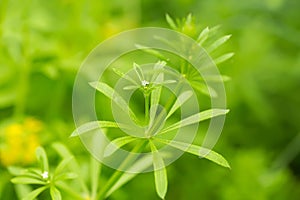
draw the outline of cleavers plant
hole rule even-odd
[[[191,65],[186,61],[175,63],[160,52],[153,49],[145,48],[141,45],[137,43],[137,47],[141,47],[141,50],[154,56],[160,60],[154,66],[150,76],[141,66],[135,63],[133,65],[133,73],[126,73],[114,68],[114,72],[128,83],[122,90],[136,90],[142,94],[144,102],[144,120],[139,119],[127,103],[117,91],[106,83],[99,81],[90,83],[90,86],[107,97],[117,106],[122,110],[129,113],[129,118],[137,124],[145,127],[144,132],[140,136],[130,135],[126,135],[112,139],[111,143],[105,146],[104,157],[112,156],[118,149],[125,148],[129,151],[135,153],[140,153],[146,151],[151,151],[151,157],[145,157],[130,166],[126,166],[131,157],[124,158],[122,165],[131,170],[137,172],[133,174],[119,170],[115,170],[111,177],[106,181],[104,185],[99,185],[101,164],[91,157],[90,170],[91,175],[89,188],[82,177],[83,176],[78,163],[70,152],[64,145],[58,143],[52,144],[53,147],[62,158],[62,160],[53,171],[50,170],[46,153],[42,147],[37,149],[37,156],[40,166],[38,169],[22,169],[15,167],[10,167],[10,172],[17,177],[11,179],[14,184],[26,184],[33,185],[34,189],[22,198],[27,200],[34,199],[49,190],[51,198],[57,200],[62,199],[62,193],[76,199],[104,199],[108,197],[115,191],[147,168],[152,165],[154,176],[156,192],[161,199],[165,199],[168,186],[167,172],[164,157],[159,151],[160,146],[168,145],[175,149],[202,157],[224,167],[231,168],[223,156],[211,150],[198,145],[175,140],[168,133],[181,129],[218,116],[225,115],[229,111],[225,109],[208,109],[185,117],[174,122],[174,117],[171,123],[168,120],[192,97],[192,91],[188,90],[181,90],[180,85],[185,82],[189,83],[191,87],[202,94],[209,95],[216,97],[217,95],[213,88],[208,88],[202,78]],[[213,52],[230,38],[230,35],[213,40],[216,34],[218,27],[206,28],[197,34],[198,30],[194,23],[192,15],[188,15],[185,19],[175,21],[167,14],[166,19],[171,28],[175,30],[183,33],[195,39],[199,45],[203,47],[209,54]],[[91,130],[99,128],[106,132],[107,129],[133,130],[129,125],[111,121],[107,121],[101,120],[88,123],[77,128],[72,134],[72,136],[80,136]],[[176,84],[178,89],[178,95],[170,97],[162,110],[159,106],[163,88],[169,84]],[[181,79],[175,80],[169,79],[165,80],[165,73],[164,69],[166,65],[173,67],[182,75]],[[233,56],[233,53],[227,53],[212,59],[217,64],[225,61]],[[212,76],[206,78],[211,81],[225,81],[230,79],[226,76],[216,77]],[[77,182],[81,187],[80,191],[76,191],[72,189],[70,182]],[[163,40],[168,43],[167,38],[157,38]]]

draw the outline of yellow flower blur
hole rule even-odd
[[[35,162],[35,150],[40,144],[38,136],[38,133],[43,130],[43,126],[42,122],[32,117],[24,119],[23,123],[14,123],[10,124],[3,129],[0,134],[1,140],[0,153],[0,163],[5,166],[16,165],[14,164],[26,165]]]

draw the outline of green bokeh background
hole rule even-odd
[[[223,74],[230,76],[232,80],[226,83],[228,107],[232,111],[227,115],[225,127],[215,150],[223,154],[231,165],[232,170],[224,169],[203,159],[199,159],[195,156],[185,155],[168,168],[169,180],[169,188],[166,199],[191,199],[252,200],[274,199],[283,200],[287,199],[296,200],[300,198],[300,141],[298,136],[300,129],[300,14],[300,0],[252,0],[248,1],[228,0],[221,1],[187,0],[165,1],[161,0],[99,1],[94,0],[82,1],[61,0],[43,1],[34,0],[30,1],[0,0],[0,121],[2,127],[9,121],[17,121],[27,116],[34,116],[46,125],[46,132],[40,136],[42,145],[46,146],[55,141],[63,141],[84,162],[84,157],[88,155],[79,141],[68,137],[74,128],[71,103],[73,82],[81,62],[97,44],[116,33],[133,28],[147,26],[168,27],[164,17],[166,13],[178,18],[184,17],[191,12],[200,27],[220,25],[222,34],[232,34],[232,38],[220,50],[225,52],[234,51],[236,56],[218,67]],[[153,174],[142,174],[112,195],[109,199],[158,199],[154,187]],[[0,199],[15,199],[13,185],[8,182],[10,177],[5,167],[0,166]],[[104,172],[109,176],[111,170],[105,167]]]

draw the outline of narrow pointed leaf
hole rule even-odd
[[[218,96],[216,91],[211,87],[210,87],[207,85],[196,80],[197,81],[192,81],[192,87],[199,91],[200,92],[208,96],[210,96],[214,98],[216,98]]]
[[[115,68],[113,68],[113,70],[116,74],[125,79],[131,82],[132,84],[137,85],[139,84],[133,79],[131,77]]]
[[[91,82],[90,85],[109,98],[117,104],[120,108],[124,110],[125,113],[129,113],[130,117],[136,122],[138,122],[138,121],[135,115],[132,110],[131,110],[126,102],[118,93],[114,91],[114,89],[109,86],[105,83],[101,82]]]
[[[162,86],[168,84],[176,83],[178,81],[174,80],[166,80],[162,82],[152,82],[154,83],[158,86]]]
[[[20,176],[18,177],[12,178],[11,181],[12,183],[17,184],[31,184],[44,185],[47,183],[39,179],[30,177]]]
[[[215,26],[211,28],[210,27],[209,34],[210,37],[216,35],[218,32],[221,26],[219,25],[217,25]]]
[[[168,119],[174,112],[188,100],[192,95],[193,94],[192,91],[186,91],[184,92],[178,96],[178,97],[170,110],[166,118]]]
[[[157,86],[153,91],[152,89],[151,95],[150,106],[151,104],[150,113],[150,119],[149,124],[151,127],[154,122],[157,112],[157,110],[159,103],[162,87],[163,86]],[[162,81],[163,77],[163,74],[161,74],[157,77],[157,81]]]
[[[226,159],[221,155],[209,149],[199,146],[182,142],[172,140],[172,141],[159,138],[160,139],[156,138],[154,139],[164,144],[169,145],[180,150],[196,155],[200,157],[203,157],[217,164],[227,168],[230,168],[230,166]]]
[[[201,46],[207,39],[209,35],[209,27],[206,27],[206,28],[202,30],[202,31],[199,35],[197,39],[197,43]]]
[[[139,88],[142,86],[136,85],[128,85],[130,86],[126,86],[122,89],[127,90],[134,90]]]
[[[164,61],[159,61],[155,64],[153,72],[154,70],[154,73],[153,74],[150,82],[162,82],[163,80],[163,69],[166,64],[166,62]]]
[[[229,59],[234,56],[234,53],[232,52],[230,53],[228,53],[221,56],[215,59],[214,60],[215,64],[219,64],[224,62],[228,60]]]
[[[190,25],[192,22],[192,15],[193,14],[189,13],[185,21],[185,25]]]
[[[56,188],[56,187],[52,186],[50,188],[50,193],[52,200],[61,200],[62,199],[60,191]]]
[[[183,127],[193,124],[198,123],[205,120],[218,116],[224,115],[229,112],[229,110],[223,109],[209,109],[193,115],[186,118],[162,130],[159,134],[161,134]]]
[[[150,128],[153,124],[157,113],[158,106],[159,104],[162,87],[161,85],[157,85],[155,89],[151,92],[151,97],[150,106],[151,104],[150,113],[150,117],[149,126]],[[159,71],[166,65],[166,62],[162,61],[160,61],[154,66],[155,72],[151,81],[154,82],[163,82],[164,78],[164,74]]]
[[[166,15],[166,20],[169,25],[172,29],[177,30],[177,27],[173,19],[167,14]]]
[[[43,172],[47,171],[48,173],[49,169],[48,159],[45,151],[44,148],[40,147],[38,147],[36,151],[36,153],[37,159],[40,165]]]
[[[42,180],[41,175],[42,174],[41,170],[34,169],[28,168],[30,169],[25,169],[21,171],[19,171],[19,174],[15,174],[15,176],[19,176],[28,177],[40,180]]]
[[[72,157],[66,158],[61,161],[58,165],[55,170],[54,175],[57,175],[63,172],[63,171],[67,166],[74,158],[73,155]]]
[[[107,157],[111,155],[120,148],[125,145],[136,140],[137,138],[130,136],[123,136],[125,137],[121,137],[114,140],[106,146],[104,153],[104,157]]]
[[[8,170],[11,175],[16,176],[24,175],[27,171],[28,173],[28,170],[27,169],[15,166],[10,166],[6,168],[8,169]]]
[[[161,156],[157,150],[155,146],[151,141],[150,144],[150,145],[153,157],[153,161],[154,173],[155,181],[156,191],[158,195],[161,199],[164,199],[167,192],[167,185],[168,185],[166,168],[165,167],[164,162]]]
[[[161,83],[162,85],[166,84],[170,84],[178,82],[175,80],[166,80]]]
[[[159,86],[155,88],[151,93],[151,106],[157,106],[159,103],[161,91],[161,88],[162,90],[161,86]]]
[[[70,172],[66,172],[64,173],[57,175],[59,176],[54,177],[56,181],[57,180],[61,181],[64,180],[73,179],[78,178],[78,175],[76,173]]]
[[[145,46],[137,44],[134,46],[140,50],[145,52],[158,58],[161,60],[163,60],[167,62],[170,60],[168,59],[162,54],[158,51],[153,49],[154,48],[152,48]]]
[[[77,180],[79,181],[80,185],[81,188],[84,193],[89,193],[89,190],[86,184],[85,185],[84,177],[83,177],[81,169],[76,159],[72,159],[69,164],[68,167],[69,167],[71,171],[73,171],[77,173],[79,177]],[[57,142],[56,142],[52,144],[52,148],[56,150],[55,151],[64,159],[67,159],[74,156],[66,146],[61,143]]]
[[[224,36],[215,41],[214,43],[210,45],[207,49],[208,52],[212,52],[213,51],[226,42],[231,36],[232,35],[228,35]]]
[[[166,111],[163,107],[156,105],[158,106],[155,106],[151,107],[150,114],[150,121],[148,129],[146,131],[146,135],[148,136],[152,136],[160,132],[160,131],[164,126],[166,119],[166,115],[167,115]],[[155,113],[154,111],[155,109]]]
[[[171,41],[167,38],[162,37],[158,36],[155,35],[154,38],[155,39],[164,43],[169,47],[173,48],[174,50],[178,50],[178,46],[173,42],[175,41]]]
[[[34,199],[45,190],[49,187],[48,186],[44,186],[39,188],[35,190],[34,190],[28,194],[24,197],[23,196],[22,200],[32,200]]]
[[[197,81],[203,81],[218,82],[225,82],[230,80],[232,79],[228,76],[224,75],[209,75],[204,77],[206,78],[204,79],[200,77],[198,77],[192,80],[196,82]]]
[[[127,128],[127,126],[125,125],[119,124],[115,122],[109,121],[91,121],[93,122],[89,122],[82,125],[75,130],[73,132],[70,137],[78,136],[89,131],[100,128]]]
[[[144,80],[145,80],[141,67],[137,64],[135,63],[133,63],[133,66],[136,73],[138,77],[141,82]]]

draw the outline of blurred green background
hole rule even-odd
[[[221,153],[231,163],[232,170],[224,169],[205,160],[186,154],[168,168],[169,174],[169,188],[166,199],[219,199],[223,200],[300,199],[300,141],[299,137],[300,127],[300,16],[300,0],[252,0],[248,1],[228,0],[221,1],[187,0],[165,1],[160,0],[100,1],[92,0],[84,1],[56,0],[50,1],[26,0],[22,1],[12,0],[0,0],[0,137],[1,141],[0,168],[0,199],[15,199],[14,192],[6,167],[14,164],[26,166],[34,164],[33,151],[38,144],[47,147],[52,141],[62,141],[77,155],[81,155],[83,160],[88,154],[78,140],[69,138],[70,133],[74,130],[71,102],[73,81],[82,61],[97,44],[116,33],[133,28],[147,26],[168,27],[164,17],[166,13],[176,18],[184,17],[191,12],[201,28],[221,25],[222,34],[233,34],[229,42],[221,48],[225,51],[235,51],[235,57],[219,66],[220,71],[233,79],[226,83],[228,107],[231,111],[227,116],[225,127],[215,150]],[[110,199],[158,199],[155,193],[153,174],[142,174],[112,195]],[[3,148],[10,145],[15,145],[11,150]],[[106,168],[104,174],[111,171]]]

